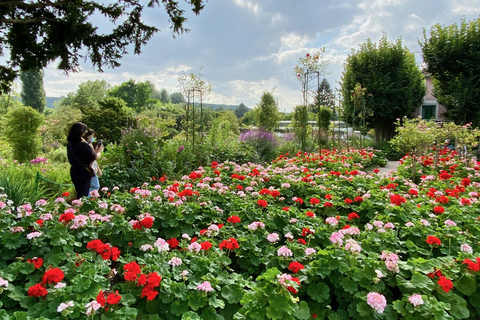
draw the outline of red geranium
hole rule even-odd
[[[106,303],[112,305],[117,304],[121,299],[121,295],[118,294],[118,291],[114,292],[116,293],[112,293],[107,296]]]
[[[350,213],[348,215],[348,220],[352,220],[360,218],[358,214],[354,212]]]
[[[48,293],[45,287],[41,284],[35,284],[29,288],[27,294],[32,297],[39,297],[46,296]]]
[[[463,262],[463,264],[467,264],[468,269],[472,270],[474,272],[480,271],[480,258],[477,258],[476,261],[476,263],[472,261],[469,259],[465,259]]]
[[[453,289],[453,285],[452,281],[448,279],[444,276],[440,276],[439,281],[438,279],[438,283],[441,287],[442,285],[443,290],[447,293],[452,289]]]
[[[236,223],[240,223],[241,221],[241,219],[237,216],[234,215],[230,216],[227,220],[227,222],[234,224]]]
[[[147,286],[145,286],[142,290],[141,294],[141,298],[146,297],[147,299],[147,300],[151,301],[157,296],[159,292],[154,289],[154,288]]]
[[[145,228],[151,228],[153,225],[154,220],[150,217],[146,217],[140,221],[141,225]]]
[[[443,207],[439,206],[435,206],[433,209],[433,212],[436,214],[441,214],[445,212],[445,209]]]
[[[222,249],[226,248],[228,250],[233,250],[239,248],[239,246],[237,240],[233,238],[229,238],[229,240],[225,240],[223,241],[219,244],[219,248]]]
[[[62,214],[59,219],[59,222],[68,222],[75,218],[74,214],[72,212],[69,212]]]
[[[33,264],[35,269],[40,268],[43,264],[43,260],[44,259],[35,257],[31,259],[29,259],[26,261]]]
[[[178,247],[179,243],[179,242],[176,238],[172,238],[166,241],[169,245],[170,249],[176,249]]]
[[[201,247],[202,250],[207,251],[212,247],[212,245],[209,241],[205,241],[205,242],[200,243]]]
[[[330,202],[325,202],[323,206],[324,207],[331,207],[334,205]]]
[[[348,198],[344,200],[344,203],[348,204],[352,204],[353,202],[354,201]]]
[[[134,261],[124,265],[124,276],[125,280],[129,281],[133,281],[137,279],[139,273],[140,275],[141,273],[141,269],[139,265]]]
[[[315,217],[315,214],[313,212],[309,211],[307,213],[306,211],[306,216],[314,218],[312,217]]]
[[[391,203],[395,205],[399,206],[403,203],[406,203],[406,199],[403,197],[399,195],[395,195],[395,194],[390,197],[390,199]]]
[[[258,205],[264,208],[267,207],[268,204],[266,200],[259,199],[257,202]]]
[[[288,269],[292,271],[293,273],[297,273],[301,270],[304,269],[304,265],[298,262],[291,262],[289,265]]]
[[[54,268],[47,270],[44,275],[42,281],[43,284],[56,284],[64,279],[64,275],[63,271],[58,268]]]
[[[310,198],[310,204],[315,205],[320,203],[320,200],[317,198]]]
[[[434,236],[427,236],[426,243],[432,245],[441,245],[441,243],[440,239]]]

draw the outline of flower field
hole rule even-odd
[[[178,181],[171,181],[166,177],[155,178],[132,190],[104,189],[93,197],[68,204],[64,197],[13,207],[6,194],[0,197],[0,319],[256,319],[419,319],[427,317],[437,319],[478,319],[480,312],[480,193],[480,164],[470,161],[470,168],[453,153],[441,151],[438,170],[433,167],[433,153],[422,157],[416,166],[420,179],[417,184],[411,181],[411,159],[405,157],[394,175],[381,175],[376,171],[365,173],[367,167],[384,162],[371,150],[351,150],[280,156],[267,167],[251,164],[241,166],[231,162],[213,163],[207,168],[200,168]]]

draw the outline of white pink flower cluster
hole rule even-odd
[[[197,290],[206,292],[210,292],[214,290],[213,289],[210,283],[211,282],[205,281],[197,286]]]
[[[154,245],[158,250],[160,252],[169,251],[169,245],[164,239],[160,238],[158,238],[155,243]]]
[[[362,249],[360,245],[353,239],[347,239],[346,241],[345,250],[349,251],[352,253],[357,253],[361,252]]]
[[[247,226],[248,229],[253,231],[261,228],[265,228],[265,224],[263,222],[257,221],[255,221],[253,222]]]
[[[387,270],[397,273],[399,273],[398,259],[399,261],[398,255],[387,251],[383,251],[381,256],[381,260],[384,260],[387,268]]]
[[[280,257],[289,257],[293,256],[293,252],[288,248],[285,246],[281,246],[277,251],[277,255]]]
[[[411,304],[415,306],[423,305],[424,303],[424,302],[421,295],[419,294],[415,294],[411,296],[408,299]]]
[[[387,305],[387,303],[386,299],[383,295],[376,292],[371,292],[367,294],[367,304],[374,309],[375,309],[377,313],[381,314],[385,311],[384,310]]]

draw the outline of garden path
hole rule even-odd
[[[383,174],[385,175],[389,173],[389,171],[394,170],[396,170],[398,163],[397,161],[388,161],[388,162],[385,167],[378,167],[379,171],[379,174]]]

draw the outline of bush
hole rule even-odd
[[[247,145],[254,147],[259,157],[263,161],[270,161],[277,157],[276,148],[279,144],[279,143],[277,138],[273,132],[262,129],[255,130],[250,130],[244,133],[239,136],[239,141],[243,142]]]

